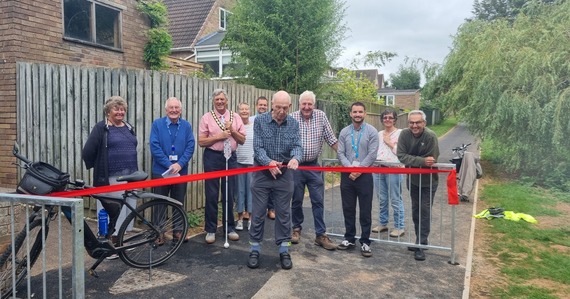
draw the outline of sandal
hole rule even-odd
[[[173,234],[173,240],[177,241],[179,239],[182,237],[182,233],[181,232],[177,232]],[[183,243],[187,243],[191,238],[191,236],[187,234],[183,240]]]

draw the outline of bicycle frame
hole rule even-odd
[[[97,236],[84,219],[84,246],[89,256],[97,260],[93,266],[89,269],[89,274],[98,277],[94,269],[106,258],[114,254],[120,254],[122,259],[126,251],[148,244],[155,249],[163,244],[155,242],[164,235],[164,227],[158,227],[153,221],[148,219],[137,210],[137,205],[133,206],[126,201],[127,198],[135,198],[137,202],[143,199],[151,199],[147,204],[142,204],[148,208],[152,208],[156,206],[175,207],[173,213],[177,215],[176,222],[179,226],[181,221],[185,222],[182,229],[173,226],[175,232],[183,232],[185,236],[187,229],[187,220],[186,215],[181,208],[184,204],[169,197],[157,194],[136,190],[125,190],[120,197],[115,197],[107,195],[91,195],[91,197],[101,201],[104,200],[118,203],[121,210],[124,205],[130,211],[126,214],[133,220],[138,219],[145,227],[140,234],[134,234],[123,239],[124,233],[115,245],[107,236]],[[132,182],[144,180],[149,176],[145,173],[140,171],[129,175],[121,176],[118,181]],[[49,228],[49,222],[57,216],[57,212],[53,209],[57,206],[45,206],[48,214],[44,225]],[[33,162],[19,154],[17,145],[14,145],[13,155],[25,163],[23,167],[27,169]],[[71,189],[77,189],[94,188],[84,184],[83,180],[76,180],[74,181],[68,181],[68,186],[71,185]],[[141,267],[147,263],[134,260],[130,257],[126,257],[123,261],[128,264]],[[29,224],[39,216],[41,216],[41,207],[34,207],[34,212],[29,218]],[[71,210],[67,207],[61,207],[61,210],[71,224]],[[175,246],[175,250],[166,257],[161,258],[160,263],[167,259],[179,248],[180,244]],[[164,222],[158,224],[164,226]],[[150,260],[149,264],[155,263]],[[116,217],[119,215],[112,215],[110,216]],[[155,203],[151,204],[150,203],[159,200]],[[122,244],[127,242],[127,246]],[[176,221],[172,220],[173,225]],[[143,239],[139,239],[142,235]],[[177,239],[175,243],[179,243]]]

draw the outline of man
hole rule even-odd
[[[408,113],[408,128],[402,130],[398,140],[397,153],[398,159],[404,164],[409,167],[432,167],[437,160],[439,153],[438,139],[435,133],[426,127],[426,117],[424,112],[420,110],[414,110]],[[431,206],[438,184],[438,174],[423,174],[421,175],[409,175],[407,184],[410,192],[412,208],[412,215],[416,237],[415,244],[427,245],[430,231],[431,217]],[[415,247],[407,247],[411,251],[415,251],[414,258],[419,261],[425,260],[424,248]]]
[[[254,122],[256,117],[261,114],[267,112],[268,106],[268,99],[263,96],[259,96],[256,101],[256,105],[257,115],[254,115],[250,117],[250,122]],[[273,198],[270,196],[267,203],[267,217],[272,220],[276,219],[275,218],[275,214],[273,202]]]
[[[253,173],[249,172],[247,173],[237,175],[236,193],[237,195],[237,206],[238,218],[236,226],[236,230],[240,231],[243,230],[243,221],[248,219],[248,231],[251,223],[250,216],[252,208],[252,197],[250,188]],[[250,109],[247,103],[243,102],[238,105],[239,109],[239,114],[244,124],[246,131],[246,138],[243,145],[238,145],[236,152],[238,168],[245,168],[252,167],[254,158],[253,141],[253,122],[250,121]]]
[[[191,124],[181,117],[182,111],[182,105],[180,100],[175,97],[171,97],[166,100],[165,107],[166,116],[155,120],[152,125],[150,136],[150,148],[153,159],[152,170],[152,179],[172,176],[184,175],[188,174],[188,165],[195,149],[195,139],[193,133]],[[171,197],[183,203],[185,202],[187,183],[176,184],[154,187],[152,192]],[[184,238],[184,243],[189,240],[190,236],[182,236],[182,232],[175,232],[174,238]],[[159,244],[165,240],[158,240]]]
[[[370,246],[371,216],[373,193],[373,179],[371,173],[367,173],[352,172],[350,173],[341,173],[341,183],[340,187],[343,213],[345,225],[345,232],[344,239],[336,248],[340,250],[345,250],[355,248],[356,223],[356,205],[358,200],[360,214],[359,215],[361,230],[360,245],[361,243],[361,254],[365,257],[372,257],[372,252]],[[351,105],[350,116],[352,120],[352,124],[342,129],[339,135],[338,151],[337,155],[340,162],[344,167],[367,167],[372,166],[375,161],[379,144],[377,131],[372,125],[366,124],[364,120],[366,115],[365,105],[360,102],[356,102]]]
[[[336,245],[326,236],[326,226],[324,222],[324,182],[322,172],[314,171],[294,171],[294,177],[295,187],[291,207],[293,232],[291,238],[291,242],[295,244],[299,243],[304,219],[303,210],[302,206],[305,192],[305,188],[308,188],[313,214],[316,237],[314,244],[322,247],[328,250],[336,250]],[[300,133],[303,150],[303,155],[300,166],[319,166],[318,158],[322,151],[324,140],[336,151],[338,146],[336,138],[326,115],[324,112],[315,108],[316,97],[314,93],[310,91],[304,91],[299,98],[299,110],[290,115],[299,122]]]
[[[255,119],[257,116],[266,112],[267,112],[268,108],[268,100],[265,96],[261,96],[257,98],[256,103],[256,108],[257,114],[255,115],[250,116],[249,120],[253,123]]]
[[[280,261],[282,269],[291,269],[293,264],[287,248],[290,246],[291,224],[290,205],[294,187],[293,172],[297,167],[303,153],[299,132],[299,123],[288,114],[291,104],[291,97],[286,91],[279,91],[273,95],[271,113],[265,113],[258,116],[254,123],[254,164],[260,166],[275,166],[270,169],[254,173],[251,187],[252,195],[252,206],[253,222],[249,231],[251,248],[247,264],[249,268],[259,268],[259,258],[264,231],[265,211],[270,194],[273,195],[276,214],[275,225],[275,242],[279,247]]]
[[[202,116],[199,126],[199,137],[198,142],[201,147],[205,148],[203,156],[204,172],[226,170],[226,162],[228,169],[233,169],[237,167],[236,151],[238,144],[244,144],[245,140],[245,128],[241,119],[237,113],[228,110],[228,100],[226,91],[222,89],[215,89],[212,96],[214,109]],[[227,191],[226,188],[226,177],[213,179],[209,179],[205,181],[206,204],[205,211],[205,231],[207,232],[205,240],[207,244],[211,244],[215,242],[215,233],[217,228],[218,216],[218,207],[220,184],[222,191],[221,195],[222,199],[224,226],[224,232],[227,232],[228,239],[235,241],[239,240],[239,236],[234,230],[235,226],[233,208],[233,195],[235,175],[228,178]],[[224,151],[231,151],[231,156],[226,161]],[[230,194],[225,192],[230,191]]]

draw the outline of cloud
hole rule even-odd
[[[337,65],[346,67],[358,52],[363,53],[370,51],[383,51],[396,52],[399,56],[379,71],[387,76],[397,71],[399,65],[404,63],[404,57],[421,58],[434,63],[442,63],[452,44],[452,35],[456,34],[458,28],[471,14],[473,0],[444,0],[436,1],[414,0],[389,1],[383,0],[351,0],[346,3],[346,11],[345,20],[348,27],[347,38],[343,43],[344,50],[343,54],[337,61]]]

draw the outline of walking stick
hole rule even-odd
[[[228,192],[229,194],[228,185],[228,181],[229,177],[227,176],[226,175],[225,184],[225,239],[224,248],[229,248],[228,237],[228,225],[229,227],[228,218]],[[228,161],[231,156],[231,146],[229,140],[230,139],[226,139],[224,143],[224,154],[226,161],[226,173],[228,170]]]

